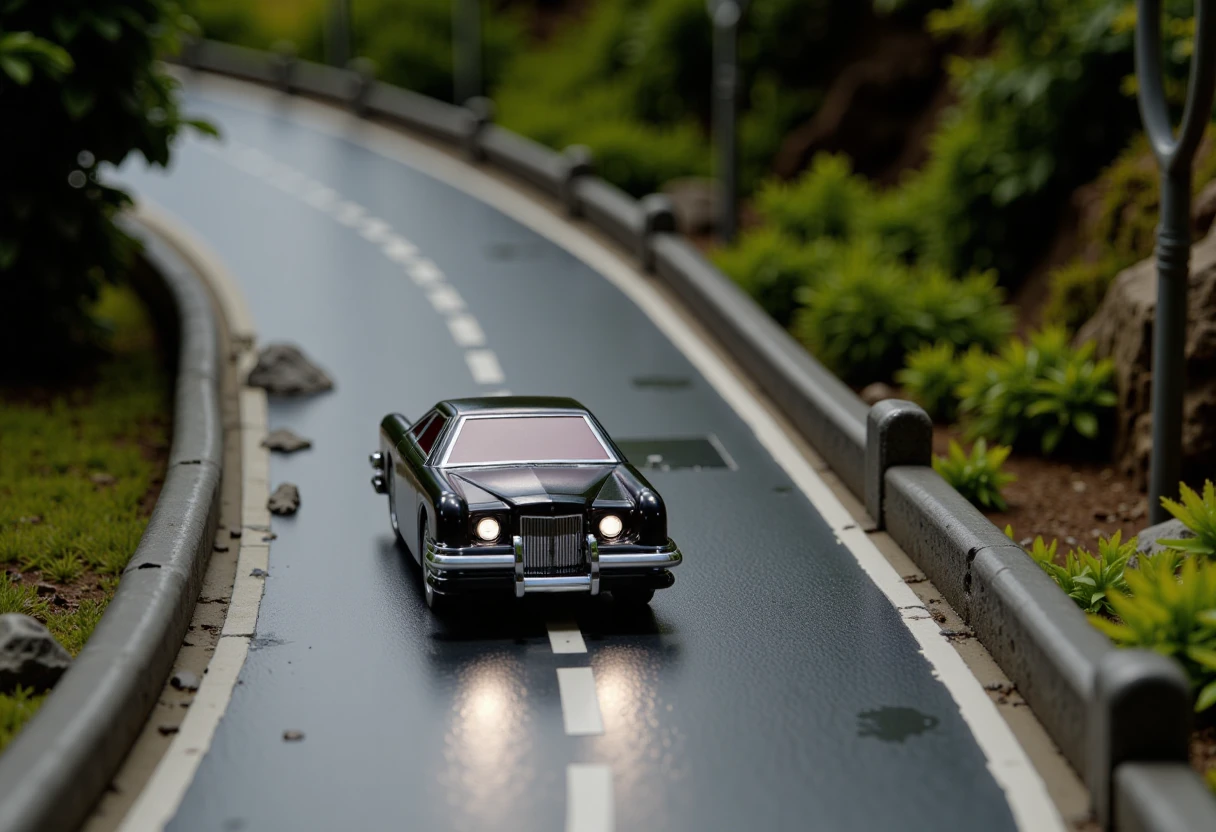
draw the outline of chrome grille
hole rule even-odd
[[[537,576],[569,575],[584,572],[586,565],[582,542],[583,519],[580,514],[554,517],[521,517],[521,533],[523,545],[525,575]]]

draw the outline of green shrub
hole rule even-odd
[[[952,440],[949,445],[948,456],[935,456],[932,461],[934,470],[972,504],[983,509],[1005,511],[1008,506],[1001,493],[1005,485],[1017,480],[1015,476],[1001,470],[1012,448],[1005,446],[995,446],[989,449],[984,439],[974,442],[970,455],[966,454],[958,443]]]
[[[1202,497],[1184,483],[1180,484],[1181,503],[1163,497],[1161,501],[1163,506],[1178,520],[1196,536],[1189,538],[1158,540],[1160,544],[1171,547],[1190,554],[1210,559],[1216,558],[1216,487],[1211,480],[1206,480],[1204,487]]]
[[[963,362],[956,356],[954,346],[948,342],[939,342],[932,345],[925,344],[909,354],[906,366],[896,374],[895,378],[912,399],[922,406],[935,421],[948,422],[953,421],[956,415],[958,400],[956,391],[964,376]]]
[[[1116,532],[1112,537],[1099,539],[1097,554],[1080,547],[1066,554],[1064,565],[1056,564],[1057,541],[1047,546],[1040,535],[1027,553],[1083,611],[1096,615],[1110,616],[1121,599],[1125,598],[1129,586],[1127,564],[1131,556],[1136,554],[1136,538],[1123,543],[1120,532]],[[1006,532],[1011,536],[1011,530],[1007,526]]]
[[[1196,697],[1195,710],[1204,711],[1216,704],[1216,562],[1200,562],[1194,558],[1184,558],[1176,575],[1176,558],[1159,555],[1154,558],[1143,558],[1139,569],[1126,571],[1126,584],[1130,594],[1111,594],[1109,602],[1118,622],[1095,616],[1090,621],[1120,646],[1147,648],[1177,659],[1186,670]]]
[[[1118,261],[1109,258],[1100,262],[1074,261],[1053,271],[1049,277],[1048,299],[1044,307],[1043,318],[1046,323],[1063,326],[1070,331],[1075,331],[1096,312],[1119,269]]]
[[[960,280],[952,279],[939,269],[915,269],[910,277],[915,288],[910,299],[922,322],[922,338],[927,341],[948,341],[961,351],[975,346],[988,350],[995,350],[1008,339],[1014,324],[1013,310],[1003,304],[1004,292],[996,286],[995,273],[971,274]]]
[[[873,190],[864,178],[853,174],[850,160],[844,155],[821,153],[815,156],[809,169],[791,183],[769,182],[761,187],[756,197],[757,209],[762,218],[786,236],[806,242],[826,237],[847,238],[857,230],[861,213],[874,198]]]
[[[708,150],[697,129],[691,124],[656,126],[624,120],[594,122],[571,138],[593,150],[597,173],[632,195],[641,196],[658,191],[663,183],[684,175],[707,175],[710,167]]]
[[[0,355],[23,355],[23,361],[6,361],[2,370],[32,369],[33,364],[58,362],[71,366],[70,356],[99,336],[88,311],[104,281],[118,279],[128,264],[135,245],[112,221],[129,200],[125,192],[101,182],[103,165],[117,165],[136,151],[152,164],[166,165],[172,141],[184,123],[175,100],[176,83],[155,64],[158,53],[175,48],[184,23],[177,4],[168,0],[100,0],[69,4],[10,0],[0,7],[0,132],[5,150],[0,170],[0,266]]]
[[[911,304],[912,288],[905,269],[887,258],[874,241],[864,241],[836,249],[839,254],[827,275],[815,285],[802,290],[803,307],[796,313],[793,325],[794,335],[828,367],[848,382],[857,385],[890,377],[903,362],[904,355],[919,345],[925,326],[918,312]]]
[[[832,257],[823,245],[804,246],[770,228],[761,228],[744,234],[735,246],[716,250],[713,254],[714,263],[751,296],[782,326],[790,326],[797,306],[796,298],[799,288],[813,284],[824,273],[826,265]]]
[[[1098,438],[1102,420],[1115,402],[1111,382],[1113,370],[1109,361],[1093,361],[1093,346],[1087,344],[1075,350],[1069,346],[1067,333],[1062,328],[1048,327],[1031,335],[1027,343],[1015,337],[993,356],[971,355],[964,362],[964,379],[958,389],[967,435],[972,438],[983,437],[1010,445],[1037,443],[1043,452],[1050,454],[1066,439],[1094,440]]]

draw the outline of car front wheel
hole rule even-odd
[[[435,592],[428,579],[429,571],[426,561],[427,544],[431,541],[427,533],[427,522],[425,518],[421,522],[419,538],[419,560],[425,600],[428,607],[434,614],[441,615],[452,607],[452,600],[445,595]]]

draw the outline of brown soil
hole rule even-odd
[[[1070,547],[1083,546],[1092,549],[1098,536],[1107,537],[1120,530],[1125,541],[1147,525],[1147,497],[1137,490],[1131,478],[1120,474],[1104,462],[1046,459],[1026,454],[1014,453],[1006,462],[1004,469],[1018,478],[1003,490],[1009,508],[1003,512],[985,512],[986,516],[1001,529],[1011,524],[1017,541],[1025,544],[1038,535],[1060,541],[1061,557]],[[959,429],[937,426],[934,433],[934,453],[945,455],[950,439],[962,441]]]
[[[1216,725],[1207,725],[1200,728],[1193,733],[1190,751],[1190,761],[1193,768],[1202,775],[1212,771],[1216,771]]]

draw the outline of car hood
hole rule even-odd
[[[549,504],[577,504],[589,507],[602,493],[605,499],[628,499],[616,475],[621,466],[615,464],[599,466],[537,466],[519,467],[461,468],[447,473],[448,480],[470,505],[497,499],[509,506]]]

